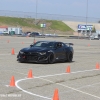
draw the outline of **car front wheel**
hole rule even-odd
[[[49,64],[53,64],[55,60],[54,54],[52,53],[51,53],[48,58],[48,62]]]

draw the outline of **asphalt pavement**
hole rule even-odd
[[[100,67],[99,70],[96,66],[97,63],[100,64],[100,40],[96,40],[76,39],[67,39],[63,37],[62,38],[56,37],[58,38],[53,37],[43,38],[37,38],[35,39],[36,41],[41,40],[50,40],[61,41],[67,43],[73,43],[74,53],[73,63],[63,62],[62,62],[51,64],[46,64],[26,63],[21,63],[17,62],[17,55],[20,49],[26,47],[30,46],[34,41],[34,37],[24,37],[0,36],[0,100],[52,100],[54,93],[55,90],[58,89],[58,92],[59,100],[100,100]],[[10,87],[10,85],[12,77],[13,76],[15,80],[15,86]],[[32,78],[28,78],[28,76],[31,69],[32,71]],[[70,69],[70,73],[66,71],[69,65]],[[14,54],[12,54],[12,49],[14,49]]]

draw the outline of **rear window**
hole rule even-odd
[[[33,32],[30,34],[35,35],[39,35],[39,33],[37,32]]]

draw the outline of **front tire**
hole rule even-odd
[[[54,54],[52,52],[49,56],[48,61],[49,64],[53,64],[55,60]]]

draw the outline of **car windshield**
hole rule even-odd
[[[55,42],[47,42],[41,41],[43,42],[37,42],[32,46],[35,47],[41,47],[46,48],[44,47],[49,48],[54,48]]]

